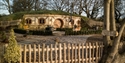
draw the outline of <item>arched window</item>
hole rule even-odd
[[[79,20],[78,19],[77,24],[80,24],[82,22]]]
[[[73,26],[74,22],[74,21],[75,20],[71,19],[71,23]]]
[[[31,24],[32,22],[33,21],[29,18],[26,19],[26,24]]]
[[[39,24],[45,24],[45,19],[43,18],[41,18],[38,20]]]

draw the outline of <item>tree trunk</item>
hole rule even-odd
[[[125,63],[125,61],[123,61],[125,58],[125,50],[123,46],[125,45],[125,44],[121,46],[120,44],[121,44],[120,40],[125,27],[125,21],[124,23],[121,27],[119,33],[120,34],[116,37],[114,37],[113,41],[110,41],[110,35],[109,37],[107,36],[104,37],[104,47],[105,45],[104,50],[103,56],[99,63],[117,63],[122,62],[120,63]],[[104,19],[105,28],[103,28],[109,31],[111,30],[112,31],[116,31],[115,17],[114,12],[114,0],[109,0],[111,1],[107,0],[104,0],[104,5],[105,3],[104,8],[104,10],[105,14],[104,12],[105,18],[104,17],[105,21]],[[122,55],[121,52],[118,51],[122,51]],[[112,43],[112,44],[109,43],[113,42]],[[120,46],[121,48],[122,49],[119,48]]]
[[[109,21],[110,15],[110,0],[104,0],[104,29],[107,29],[105,30],[110,31],[110,19]],[[98,63],[105,63],[107,59],[108,54],[108,50],[107,49],[111,50],[109,48],[110,36],[105,36],[103,37],[104,41],[103,39],[104,43],[104,47],[105,45],[103,53],[104,55],[102,57],[101,61]]]
[[[110,19],[109,21],[110,15],[110,0],[104,0],[104,15],[105,13],[104,18],[104,29],[107,29],[105,30],[110,31]],[[105,45],[108,45],[110,40],[110,36],[104,36],[104,41]]]
[[[110,6],[110,30],[112,31],[116,31],[116,27],[115,20],[115,13],[114,4],[114,0],[112,0]]]

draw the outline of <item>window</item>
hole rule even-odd
[[[71,19],[71,23],[73,26],[74,22],[74,21],[75,20]]]
[[[78,20],[77,23],[78,24],[80,24],[82,22]]]
[[[33,21],[29,18],[26,19],[26,24],[31,24],[32,22]]]
[[[39,24],[45,24],[45,19],[41,18],[39,20]]]

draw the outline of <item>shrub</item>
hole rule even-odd
[[[65,31],[65,35],[81,35],[94,34],[100,34],[101,32],[101,30],[83,30],[85,31],[82,30],[80,31]]]
[[[20,57],[20,49],[15,38],[13,29],[12,28],[10,33],[8,46],[6,48],[4,56],[5,59],[8,63],[15,62],[19,61]]]
[[[56,31],[72,31],[72,28],[57,28]]]
[[[14,32],[22,34],[26,34],[27,31],[22,29],[14,29]]]
[[[35,35],[52,35],[52,31],[48,31],[40,30],[29,30],[29,32],[26,31],[28,30],[18,29],[14,29],[14,32],[22,34]]]

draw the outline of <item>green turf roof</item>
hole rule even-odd
[[[40,11],[35,11],[21,12],[15,13],[10,15],[4,16],[0,18],[0,21],[4,21],[13,20],[22,19],[22,17],[26,14],[50,14],[63,15],[71,15],[70,13],[62,11],[50,10],[42,10]],[[85,21],[89,19],[87,18],[86,17],[75,14],[72,14],[74,16],[78,16],[80,17]]]

